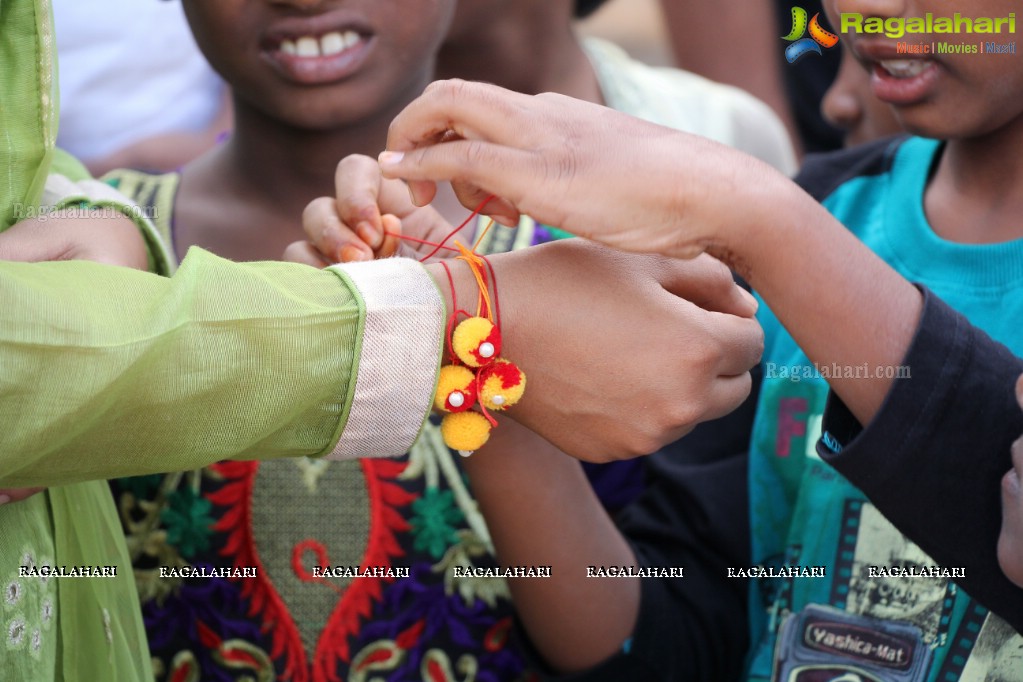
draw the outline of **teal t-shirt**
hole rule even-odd
[[[956,567],[939,566],[893,527],[861,492],[816,456],[828,387],[824,378],[840,371],[861,377],[880,370],[911,377],[912,368],[814,367],[767,307],[761,305],[759,317],[765,330],[764,377],[750,446],[750,485],[753,564],[787,577],[762,577],[752,580],[750,681],[781,680],[796,682],[928,682],[1023,680],[1023,637],[971,599],[954,581]],[[938,142],[911,138],[892,143],[828,191],[822,203],[869,247],[908,279],[925,285],[994,338],[1023,356],[1023,240],[987,245],[954,244],[934,234],[922,209],[925,186],[942,148]],[[964,499],[949,504],[970,504]]]

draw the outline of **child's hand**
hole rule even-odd
[[[321,267],[337,262],[365,261],[397,255],[421,258],[434,249],[418,241],[440,242],[454,229],[431,206],[417,207],[411,200],[407,187],[403,181],[383,178],[377,161],[363,155],[350,155],[339,163],[335,176],[336,198],[321,197],[312,201],[303,212],[303,227],[308,240],[290,245],[285,253],[285,259]],[[416,239],[407,241],[400,239],[403,234]]]
[[[598,462],[648,454],[677,439],[702,422],[730,413],[746,399],[751,387],[750,369],[757,364],[763,347],[763,332],[753,317],[757,305],[753,298],[734,284],[728,268],[708,256],[685,261],[614,251],[585,240],[568,239],[492,257],[499,284],[503,355],[518,365],[528,377],[528,391],[507,414],[576,458]],[[466,267],[459,265],[450,268],[460,301],[472,300],[476,286]],[[449,283],[442,267],[428,265],[443,292]]]
[[[72,217],[72,214],[59,211],[49,214],[44,219],[36,218],[19,222],[0,235],[0,260],[35,262],[71,260],[87,260],[112,265],[117,265],[144,270],[148,270],[148,248],[138,228],[129,218],[123,216],[99,218]]]

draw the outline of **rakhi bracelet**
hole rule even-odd
[[[472,316],[458,308],[453,279],[446,263],[442,263],[451,284],[452,298],[452,313],[447,326],[447,335],[451,353],[450,364],[441,367],[434,402],[435,409],[445,415],[441,422],[441,434],[445,444],[466,458],[484,445],[497,424],[490,412],[500,412],[516,404],[525,391],[526,376],[515,364],[500,356],[502,339],[495,272],[487,259],[454,242],[461,254],[457,258],[469,266],[479,290],[476,314]],[[458,323],[459,315],[465,318]],[[479,411],[471,409],[478,405]]]

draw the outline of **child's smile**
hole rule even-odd
[[[261,42],[261,55],[280,75],[299,84],[306,85],[324,84],[338,81],[355,74],[365,62],[375,44],[374,35],[370,28],[340,12],[331,12],[311,17],[294,17],[282,20],[270,28]]]
[[[902,105],[914,104],[925,100],[939,84],[941,76],[939,63],[929,56],[919,55],[907,55],[899,52],[896,43],[887,40],[863,39],[855,42],[852,48],[853,52],[869,70],[871,90],[877,98],[889,104]]]
[[[382,117],[389,119],[432,80],[436,50],[446,34],[454,9],[454,0],[219,0],[215,2],[185,0],[183,5],[197,43],[214,69],[230,84],[237,106],[259,114],[304,130],[329,130]]]

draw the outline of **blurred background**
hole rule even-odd
[[[583,33],[606,38],[624,47],[633,57],[650,64],[671,65],[673,60],[659,0],[610,0],[605,6],[581,23],[581,29]]]

